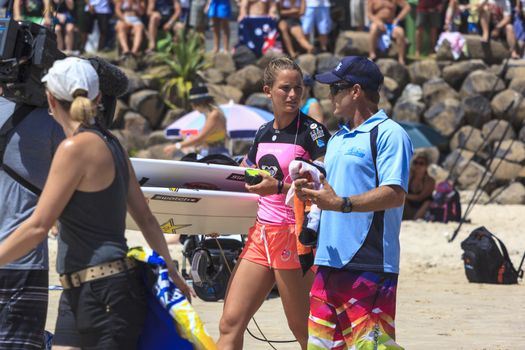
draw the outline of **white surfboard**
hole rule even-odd
[[[233,166],[180,161],[131,158],[131,162],[135,171],[138,180],[142,187],[164,187],[193,188],[209,190],[216,190],[242,192],[246,192],[244,178],[244,172],[246,168]]]
[[[249,229],[255,222],[259,196],[255,194],[191,189],[142,187],[142,190],[154,215],[157,219],[164,233],[169,234],[209,234],[213,233],[228,234],[247,234]],[[128,215],[125,228],[133,230],[139,229],[133,219]]]

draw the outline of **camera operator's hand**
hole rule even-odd
[[[265,196],[275,194],[277,193],[278,185],[278,180],[274,178],[270,175],[264,172],[259,172],[260,176],[262,177],[262,181],[255,185],[251,185],[246,184],[245,187],[249,192],[257,194],[261,196]]]

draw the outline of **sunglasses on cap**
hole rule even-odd
[[[346,82],[338,82],[340,83],[335,83],[330,85],[329,87],[330,89],[330,93],[332,96],[336,96],[339,92],[352,88],[355,84],[354,83]]]

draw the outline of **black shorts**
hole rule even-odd
[[[48,270],[18,270],[0,269],[0,349],[29,349],[42,350],[44,342],[44,331],[47,313],[48,301]]]
[[[170,20],[173,15],[173,13],[169,14],[161,14],[161,18],[159,24],[159,28],[161,28]]]
[[[94,26],[96,20],[99,26],[100,31],[103,33],[107,33],[109,30],[110,20],[112,16],[111,14],[101,14],[99,13],[93,14],[89,12],[84,12],[84,16],[82,18],[79,22],[79,28],[81,32],[86,33],[92,33]]]
[[[60,299],[58,315],[53,343],[55,345],[79,347],[85,350],[92,349],[135,349],[142,330],[146,313],[146,303],[145,286],[141,274],[137,268],[108,277],[84,283],[80,287],[64,290]]]
[[[434,11],[423,10],[416,13],[416,27],[440,28],[442,24],[441,15],[442,14],[437,11],[438,10]]]
[[[294,17],[291,17],[287,18],[281,18],[281,20],[285,21],[290,29],[296,26],[302,26],[301,21],[299,18]]]

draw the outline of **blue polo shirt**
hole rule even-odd
[[[407,134],[401,126],[387,117],[382,109],[353,130],[343,127],[330,139],[325,157],[325,165],[327,173],[327,181],[334,189],[338,196],[347,197],[364,193],[376,188],[376,168],[380,186],[389,185],[398,185],[407,191],[408,185],[410,161],[414,150]],[[322,211],[318,244],[315,260],[316,265],[356,270],[399,273],[399,235],[403,206],[379,212],[358,212],[344,213],[333,211]],[[373,160],[371,142],[371,130],[377,126],[377,150],[376,166]]]

